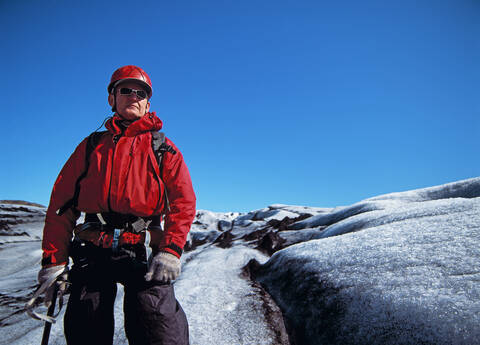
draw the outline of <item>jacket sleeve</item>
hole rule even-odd
[[[166,144],[171,146],[176,150],[176,154],[169,153],[165,153],[162,159],[162,179],[166,187],[169,204],[169,209],[165,211],[164,235],[159,245],[160,250],[167,251],[180,257],[181,253],[186,242],[187,236],[195,216],[196,208],[196,197],[194,192],[190,175],[181,153],[175,145],[166,137]]]
[[[54,184],[46,216],[43,232],[42,247],[43,253],[42,266],[49,266],[65,264],[68,262],[68,249],[70,241],[72,237],[72,232],[78,218],[79,214],[71,208],[59,216],[56,211],[72,198],[74,194],[76,181],[83,172],[85,168],[85,161],[87,137],[79,145],[63,167]]]

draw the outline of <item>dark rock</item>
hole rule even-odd
[[[6,221],[2,219],[0,219],[0,230],[10,230],[9,222]]]
[[[265,234],[269,231],[269,227],[265,227],[258,230],[254,231],[251,232],[242,237],[245,241],[255,241],[257,242],[261,240]]]
[[[268,226],[252,232],[251,232],[241,238],[244,240],[250,242],[251,245],[256,245],[254,248],[270,256],[275,252],[279,250],[284,248],[284,244],[286,240],[280,237],[277,232],[272,227]]]
[[[286,241],[286,240],[280,237],[277,232],[272,231],[268,231],[261,239],[258,243],[257,249],[269,255],[270,256],[277,251],[281,249],[283,249],[283,245]]]
[[[261,267],[262,266],[256,259],[252,259],[242,268],[241,275],[243,278],[248,279],[254,281],[257,273]]]
[[[231,230],[224,232],[219,236],[217,238],[213,243],[219,247],[222,248],[229,248],[232,246],[232,242],[234,238],[233,233],[232,235]]]
[[[258,230],[251,232],[241,238],[244,240],[254,242],[250,244],[256,244],[255,249],[259,250],[264,253],[270,256],[277,251],[285,248],[286,240],[279,235],[277,231],[287,230],[289,225],[301,220],[308,218],[312,216],[311,214],[303,214],[295,218],[286,217],[281,220],[277,220],[273,219],[267,222],[267,226],[263,227]]]
[[[286,217],[281,220],[274,219],[268,220],[268,224],[274,228],[278,229],[279,231],[288,230],[288,226],[296,222],[303,220],[312,216],[311,214],[306,213],[294,218]]]

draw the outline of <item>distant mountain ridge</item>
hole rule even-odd
[[[19,205],[23,205],[39,207],[46,208],[46,206],[36,203],[26,201],[22,200],[0,200],[0,203],[7,204]]]

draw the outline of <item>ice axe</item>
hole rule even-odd
[[[41,345],[48,345],[52,322],[46,321],[45,320],[45,324],[42,339]],[[56,287],[53,293],[53,295],[52,302],[47,311],[47,316],[53,318],[54,313],[55,309],[55,306],[57,298],[58,287]]]
[[[52,324],[56,322],[56,317],[60,312],[62,308],[63,304],[63,290],[59,292],[60,286],[56,282],[58,275],[51,277],[40,286],[35,292],[32,298],[26,303],[25,309],[28,315],[35,319],[45,321],[45,324],[42,339],[41,345],[47,345],[49,340],[50,333]],[[36,299],[45,292],[52,283],[54,287],[52,295],[50,304],[47,311],[46,315],[39,314],[33,310],[36,304]],[[59,299],[59,310],[55,316],[55,306],[57,302],[57,299]]]

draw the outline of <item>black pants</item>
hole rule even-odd
[[[73,241],[71,252],[74,264],[70,273],[70,279],[72,283],[71,292],[64,319],[64,328],[66,339],[68,345],[112,345],[114,330],[114,305],[117,289],[117,282],[123,283],[125,289],[124,306],[125,332],[130,345],[189,345],[188,323],[184,312],[175,297],[173,285],[146,282],[143,277],[146,272],[145,248],[141,245],[120,248],[118,253],[113,254],[111,249],[99,248],[87,242]]]

